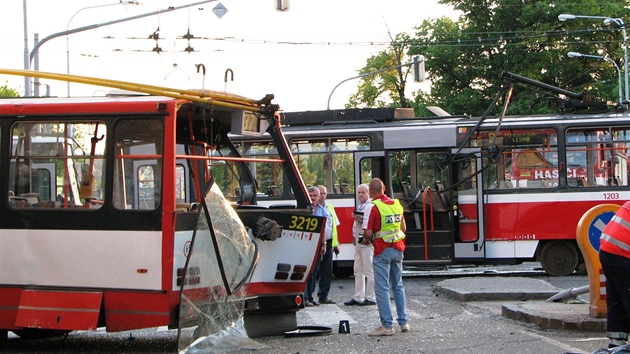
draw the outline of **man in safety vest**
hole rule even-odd
[[[390,336],[394,334],[393,319],[389,295],[391,289],[393,293],[397,314],[396,320],[402,333],[408,332],[410,327],[407,321],[405,292],[402,280],[402,263],[405,246],[405,236],[406,226],[403,214],[403,208],[398,200],[392,200],[384,194],[385,187],[381,179],[376,178],[369,181],[369,192],[372,199],[371,207],[364,214],[363,234],[365,242],[372,242],[374,247],[373,270],[374,270],[376,302],[378,308],[381,325],[371,332],[368,336]]]
[[[611,340],[609,348],[626,344],[630,330],[630,202],[626,202],[616,213],[603,230],[600,239],[599,257],[606,280],[607,324],[606,336]]]

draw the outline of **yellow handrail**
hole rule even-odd
[[[0,74],[41,78],[102,86],[168,97],[202,103],[247,110],[257,112],[265,110],[264,102],[236,95],[214,92],[209,92],[205,90],[186,90],[114,80],[67,74],[63,74],[28,70],[10,69],[6,69],[0,68]]]

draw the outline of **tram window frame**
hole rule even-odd
[[[554,126],[547,128],[535,128],[501,129],[495,137],[495,131],[480,131],[471,140],[471,146],[491,148],[495,144],[500,153],[496,157],[484,156],[483,189],[488,190],[501,190],[505,191],[527,189],[544,189],[557,188],[559,184],[560,162],[559,158],[558,131]],[[460,173],[460,182],[465,177]],[[467,185],[474,189],[474,183]],[[476,168],[468,173],[476,173]],[[475,166],[475,162],[471,162],[471,166]],[[462,184],[462,188],[466,188],[466,184]]]
[[[357,136],[355,137],[332,137],[310,138],[297,138],[290,140],[289,145],[299,170],[307,186],[324,185],[328,191],[328,198],[337,195],[354,195],[357,183],[354,174],[354,152],[370,150],[371,144],[369,137],[365,136]]]
[[[619,127],[608,126],[604,127],[589,127],[569,128],[566,132],[566,172],[568,186],[574,188],[603,188],[628,185],[628,143],[630,143],[630,130],[626,127]],[[577,151],[583,155],[577,165],[570,162]]]
[[[284,189],[285,185],[285,177],[283,168],[280,164],[271,162],[265,162],[265,160],[272,159],[281,159],[273,142],[269,141],[242,141],[233,143],[241,155],[246,158],[253,158],[258,161],[252,162],[248,162],[248,166],[256,182],[257,192],[257,197],[279,197]],[[222,190],[231,190],[235,193],[230,197],[239,197],[240,188],[235,187]]]
[[[114,165],[113,169],[114,177],[114,184],[112,188],[114,208],[118,210],[136,210],[149,211],[158,209],[161,205],[163,162],[164,136],[164,127],[161,121],[157,119],[141,118],[132,118],[118,120],[114,127],[115,147]],[[138,190],[140,186],[137,176],[138,168],[148,165],[154,166],[153,177],[153,189],[154,201],[153,208],[144,209],[140,200]]]
[[[89,210],[96,210],[102,207],[102,197],[105,190],[105,149],[107,138],[107,130],[104,122],[92,120],[67,120],[60,119],[52,121],[16,121],[11,128],[11,146],[9,166],[9,204],[11,208],[34,208],[34,210],[65,209],[73,207]],[[41,171],[46,171],[46,176],[41,177]],[[93,139],[97,135],[99,139]]]

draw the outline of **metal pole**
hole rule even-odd
[[[612,23],[618,26],[622,31],[623,36],[624,58],[624,74],[625,94],[625,98],[624,102],[620,102],[620,104],[626,104],[630,103],[630,94],[628,65],[627,35],[624,21],[620,18],[614,18],[603,16],[590,16],[578,15],[566,14],[562,14],[558,16],[559,21],[563,21],[570,20],[578,18],[591,19],[603,19],[606,26],[608,26]]]
[[[40,96],[39,91],[39,87],[40,83],[39,78],[34,78],[33,83],[33,95],[34,97],[38,97]],[[39,71],[39,54],[37,54],[34,59],[33,68],[35,71]],[[34,45],[36,46],[39,40],[39,35],[38,33],[34,33]]]
[[[604,60],[612,64],[615,68],[617,72],[618,76],[618,88],[619,104],[623,104],[622,85],[621,75],[621,71],[617,63],[608,56],[602,56],[590,55],[574,52],[569,52],[568,55],[570,57],[575,57],[577,58],[582,57],[598,59]]]
[[[24,70],[30,70],[29,50],[28,43],[28,37],[27,14],[27,0],[23,0],[23,13],[24,35]],[[25,97],[31,97],[30,81],[30,77],[24,77]]]
[[[604,56],[602,59],[607,61],[612,64],[616,68],[618,75],[618,82],[619,100],[619,104],[624,104],[622,100],[622,91],[621,84],[622,86],[621,76],[621,72],[619,67],[616,62],[607,56]],[[626,102],[628,99],[628,89],[627,80],[628,78],[626,74],[626,86],[625,84],[626,92]],[[626,65],[626,71],[627,69],[627,63]]]
[[[627,105],[630,101],[629,87],[628,68],[628,56],[627,39],[627,35],[625,26],[624,22],[620,19],[620,20],[622,27],[621,27],[623,35],[624,57],[624,65],[625,87],[625,102]]]
[[[107,4],[101,5],[91,6],[79,9],[79,10],[74,13],[71,17],[68,22],[66,31],[68,31],[71,23],[73,19],[76,15],[82,11],[90,9],[119,5],[124,4],[121,2],[117,3]],[[70,75],[70,64],[69,39],[69,35],[66,35],[66,49],[67,65],[67,69],[66,73]],[[70,97],[70,81],[68,81],[67,84],[67,97]],[[39,69],[34,69],[37,70]]]

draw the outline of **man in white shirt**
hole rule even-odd
[[[368,185],[362,184],[357,187],[357,198],[359,203],[353,215],[354,222],[353,227],[353,232],[355,249],[354,266],[355,291],[352,299],[343,303],[347,306],[362,305],[375,305],[374,276],[372,263],[374,250],[372,244],[363,241],[363,234],[362,225],[365,211],[370,203]]]

